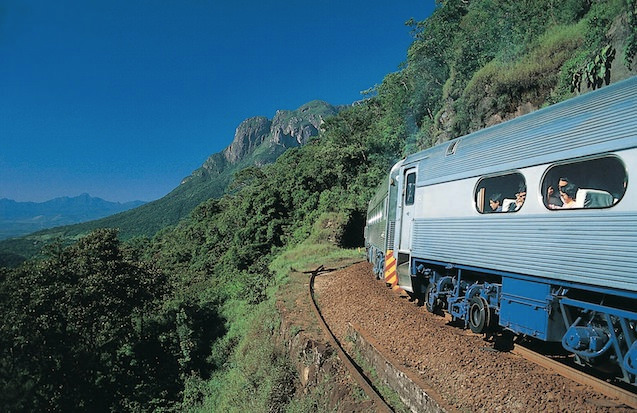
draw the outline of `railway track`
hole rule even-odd
[[[512,352],[532,362],[542,366],[560,375],[583,385],[589,386],[598,392],[612,398],[616,399],[621,403],[634,409],[637,409],[637,394],[636,394],[573,368],[536,352],[521,345],[515,345]]]
[[[566,378],[582,385],[587,386],[604,395],[610,398],[616,399],[620,403],[637,410],[637,393],[632,392],[563,363],[552,358],[546,356],[517,342],[510,350],[510,352],[547,369]],[[444,312],[444,318],[451,324],[452,318],[450,314]],[[459,330],[457,334],[462,335],[468,330]],[[481,334],[469,333],[472,335],[482,336]]]
[[[510,350],[510,352],[547,369],[566,378],[582,385],[587,386],[604,395],[610,398],[616,399],[620,403],[637,410],[637,393],[632,392],[602,379],[572,367],[564,363],[542,354],[517,342]],[[445,313],[444,317],[450,324],[452,321],[451,314]],[[468,330],[458,330],[458,335],[462,336]],[[481,334],[471,333],[471,335],[482,336]]]
[[[393,412],[393,410],[387,403],[373,385],[369,379],[363,374],[362,370],[351,358],[345,351],[327,324],[321,313],[315,298],[314,291],[314,283],[315,277],[323,273],[334,271],[341,268],[327,269],[322,266],[313,271],[304,272],[310,274],[309,291],[313,309],[316,315],[322,329],[337,352],[339,357],[349,372],[351,376],[373,402],[379,412]]]
[[[518,355],[529,361],[534,363],[582,385],[587,386],[604,395],[610,398],[616,399],[620,403],[637,410],[637,393],[630,391],[599,378],[541,354],[521,344],[515,344],[511,350],[511,353]],[[448,322],[452,322],[452,318],[450,314],[446,313],[443,315]],[[482,336],[480,333],[475,335]]]
[[[614,410],[623,411],[628,411],[632,409],[637,409],[637,395],[628,390],[623,389],[603,380],[592,377],[579,370],[572,367],[566,366],[561,362],[539,354],[529,349],[522,346],[523,343],[516,342],[511,353],[516,355],[542,367],[542,369],[536,369],[536,374],[541,374],[544,378],[552,375],[564,377],[573,383],[578,383],[586,387],[584,387],[573,384],[574,387],[564,387],[561,385],[553,390],[549,390],[549,394],[554,394],[561,398],[563,393],[566,397],[565,399],[554,399],[555,396],[548,396],[546,402],[551,404],[551,406],[578,406],[577,402],[571,402],[573,392],[581,391],[586,399],[580,398],[582,406],[592,406],[595,412],[597,407],[600,411]],[[317,275],[331,271],[319,266],[318,270],[306,272],[313,275],[310,284],[310,293],[312,296],[312,303],[320,323],[333,344],[338,350],[340,357],[346,365],[350,364],[349,369],[357,372],[351,375],[355,378],[359,375],[364,378],[357,379],[360,385],[360,380],[366,382],[369,386],[363,384],[361,386],[370,396],[372,400],[382,399],[381,395],[373,396],[376,392],[374,388],[364,376],[356,365],[343,350],[332,333],[332,327],[340,338],[344,333],[342,325],[328,326],[319,309],[313,296],[314,284],[314,279]],[[349,297],[347,294],[351,292],[352,288],[345,288],[339,287],[335,289],[331,289],[331,295],[324,297],[321,294],[321,304],[330,303],[330,306],[325,308],[326,316],[330,322],[335,321],[330,317],[334,316],[333,306],[339,303],[343,303],[343,296]],[[353,320],[362,321],[362,324],[365,329],[370,328],[369,332],[371,338],[378,338],[381,350],[383,343],[383,336],[376,336],[379,332],[370,331],[374,329],[375,321],[370,322],[366,317],[358,317],[358,302],[353,301],[343,308],[356,309],[355,311],[350,311],[350,317],[343,320]],[[499,362],[500,368],[500,372],[492,372],[488,373],[488,377],[493,377],[501,376],[503,369],[512,373],[517,374],[521,371],[526,372],[526,369],[509,367],[514,365],[514,358],[508,358],[509,362],[503,366]],[[448,335],[449,334],[467,339],[474,334],[459,328],[446,329]],[[539,408],[543,405],[541,400],[545,400],[544,395],[546,392],[539,391],[536,397],[526,406],[533,406]],[[364,309],[368,307],[367,301],[374,293],[370,290],[375,289],[372,284],[380,285],[370,281],[370,289],[363,294],[366,298],[363,302]],[[355,282],[350,278],[342,284],[339,281],[339,285],[355,285],[358,292],[363,285],[357,281]],[[482,386],[482,382],[475,382],[466,387],[466,383],[460,388],[471,393],[475,393],[473,385]],[[411,365],[419,365],[418,370],[424,369],[424,366],[432,366],[427,362],[421,363],[421,359],[413,359]],[[455,383],[449,382],[444,382],[443,387],[444,391],[453,391]],[[418,316],[428,318],[422,313],[422,308],[418,308],[410,307],[418,311],[413,311],[413,317]],[[385,309],[395,307],[397,303],[392,303],[388,305],[377,303],[379,308]],[[484,367],[480,368],[479,374],[474,377],[484,377],[485,369],[489,370],[488,363]],[[472,355],[464,358],[464,360],[475,359],[475,350],[469,350]],[[397,322],[402,319],[390,315],[388,318],[381,318],[381,323],[383,319],[391,319]],[[458,358],[459,351],[462,351],[460,347],[453,347],[453,351]],[[479,405],[487,409],[498,404],[485,404]],[[545,386],[549,383],[553,383],[553,379],[544,379],[543,382]],[[474,403],[480,403],[485,397],[472,399]],[[401,314],[409,314],[409,310],[404,307]],[[536,389],[532,386],[525,388],[532,392]],[[391,407],[385,406],[382,411],[390,411]],[[570,407],[571,411],[582,411],[578,408]],[[321,281],[322,290],[330,284],[324,284]],[[455,339],[446,338],[446,342],[454,342]],[[384,405],[380,401],[374,403],[378,406]],[[454,410],[460,403],[456,402],[456,406],[454,406],[449,410]],[[386,294],[375,295],[376,298],[383,296],[387,297]],[[445,318],[448,324],[451,321],[449,316]],[[443,342],[436,344],[434,348],[438,348]],[[548,370],[551,374],[541,373],[537,373],[542,371],[546,372]],[[523,382],[524,379],[517,378],[517,382]],[[426,342],[416,347],[427,346]],[[522,393],[514,393],[516,398]],[[551,353],[557,356],[560,352],[554,353],[552,350]],[[426,321],[422,326],[432,323]],[[456,363],[450,360],[449,365]],[[410,328],[416,324],[408,324]],[[463,358],[458,359],[454,359],[462,362]],[[510,351],[511,347],[504,347]],[[392,348],[392,352],[396,351],[396,348]],[[339,297],[335,301],[333,297]],[[339,314],[344,310],[338,310]],[[447,370],[449,374],[453,370]],[[470,400],[470,396],[464,400]],[[471,404],[465,404],[465,406],[471,406]],[[595,393],[600,397],[593,396]],[[508,381],[510,376],[506,375]],[[450,374],[450,378],[455,376]],[[489,357],[484,360],[487,362]],[[521,388],[519,391],[524,392]],[[331,301],[328,297],[332,297]],[[345,313],[349,312],[345,309]],[[437,367],[435,371],[439,371]]]

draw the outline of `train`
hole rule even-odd
[[[516,118],[463,136],[408,156],[396,163],[375,191],[369,203],[364,234],[367,257],[377,278],[421,301],[429,313],[448,313],[455,321],[474,332],[488,334],[496,332],[552,343],[559,343],[579,364],[593,367],[637,388],[637,182],[631,182],[637,173],[637,77],[632,77]]]

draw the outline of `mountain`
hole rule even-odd
[[[182,185],[187,184],[200,177],[218,177],[227,183],[229,179],[228,172],[235,172],[249,165],[262,166],[273,162],[287,149],[303,145],[311,138],[317,136],[320,128],[325,118],[336,115],[341,108],[335,107],[323,101],[315,100],[303,105],[296,110],[278,110],[272,120],[262,116],[246,119],[237,127],[233,141],[226,149],[209,157],[202,166],[182,181]]]
[[[74,197],[62,197],[39,203],[31,202],[18,202],[8,199],[0,199],[0,240],[20,236],[40,230],[53,227],[78,223],[98,219],[134,208],[143,205],[143,201],[134,201],[125,203],[111,202],[85,194]]]
[[[162,198],[123,212],[93,221],[43,230],[22,238],[0,241],[0,266],[12,266],[37,253],[45,243],[54,238],[74,239],[97,228],[118,228],[121,239],[128,239],[138,236],[151,236],[163,228],[175,224],[190,213],[200,203],[211,198],[219,198],[224,194],[235,173],[244,168],[253,165],[260,166],[274,162],[287,149],[303,145],[311,138],[317,136],[322,124],[326,118],[336,115],[344,107],[337,107],[322,101],[316,100],[305,104],[295,110],[278,110],[272,120],[265,117],[255,117],[244,120],[237,128],[231,144],[221,152],[211,155],[203,164],[190,175],[182,180],[179,186]]]

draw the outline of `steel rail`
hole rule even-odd
[[[530,361],[553,371],[569,379],[590,387],[602,394],[615,399],[629,407],[637,410],[637,394],[613,385],[607,382],[585,373],[535,352],[520,345],[516,344],[511,352],[520,356]]]
[[[311,274],[309,285],[309,292],[313,309],[321,327],[336,350],[340,359],[348,370],[352,377],[374,403],[380,412],[393,412],[393,410],[373,386],[370,381],[362,372],[360,368],[345,351],[327,324],[318,307],[314,292],[314,283],[315,277],[321,273],[334,271],[336,269],[325,269],[322,265],[313,271],[305,272]]]

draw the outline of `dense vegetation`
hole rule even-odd
[[[626,71],[635,55],[636,0],[501,1],[493,0],[450,0],[441,2],[431,17],[422,22],[409,22],[415,36],[404,67],[369,92],[369,98],[326,121],[320,138],[284,154],[272,166],[246,169],[236,175],[229,195],[199,204],[188,218],[150,238],[138,237],[122,245],[113,230],[99,230],[66,248],[56,244],[47,249],[47,258],[0,272],[0,381],[2,410],[107,410],[314,411],[319,403],[293,397],[295,372],[289,359],[269,340],[279,326],[272,295],[285,280],[285,265],[279,261],[293,250],[325,255],[333,249],[327,245],[354,246],[360,243],[366,203],[374,187],[396,157],[515,115],[525,105],[537,106],[562,100],[581,90],[600,86],[612,72]]]

